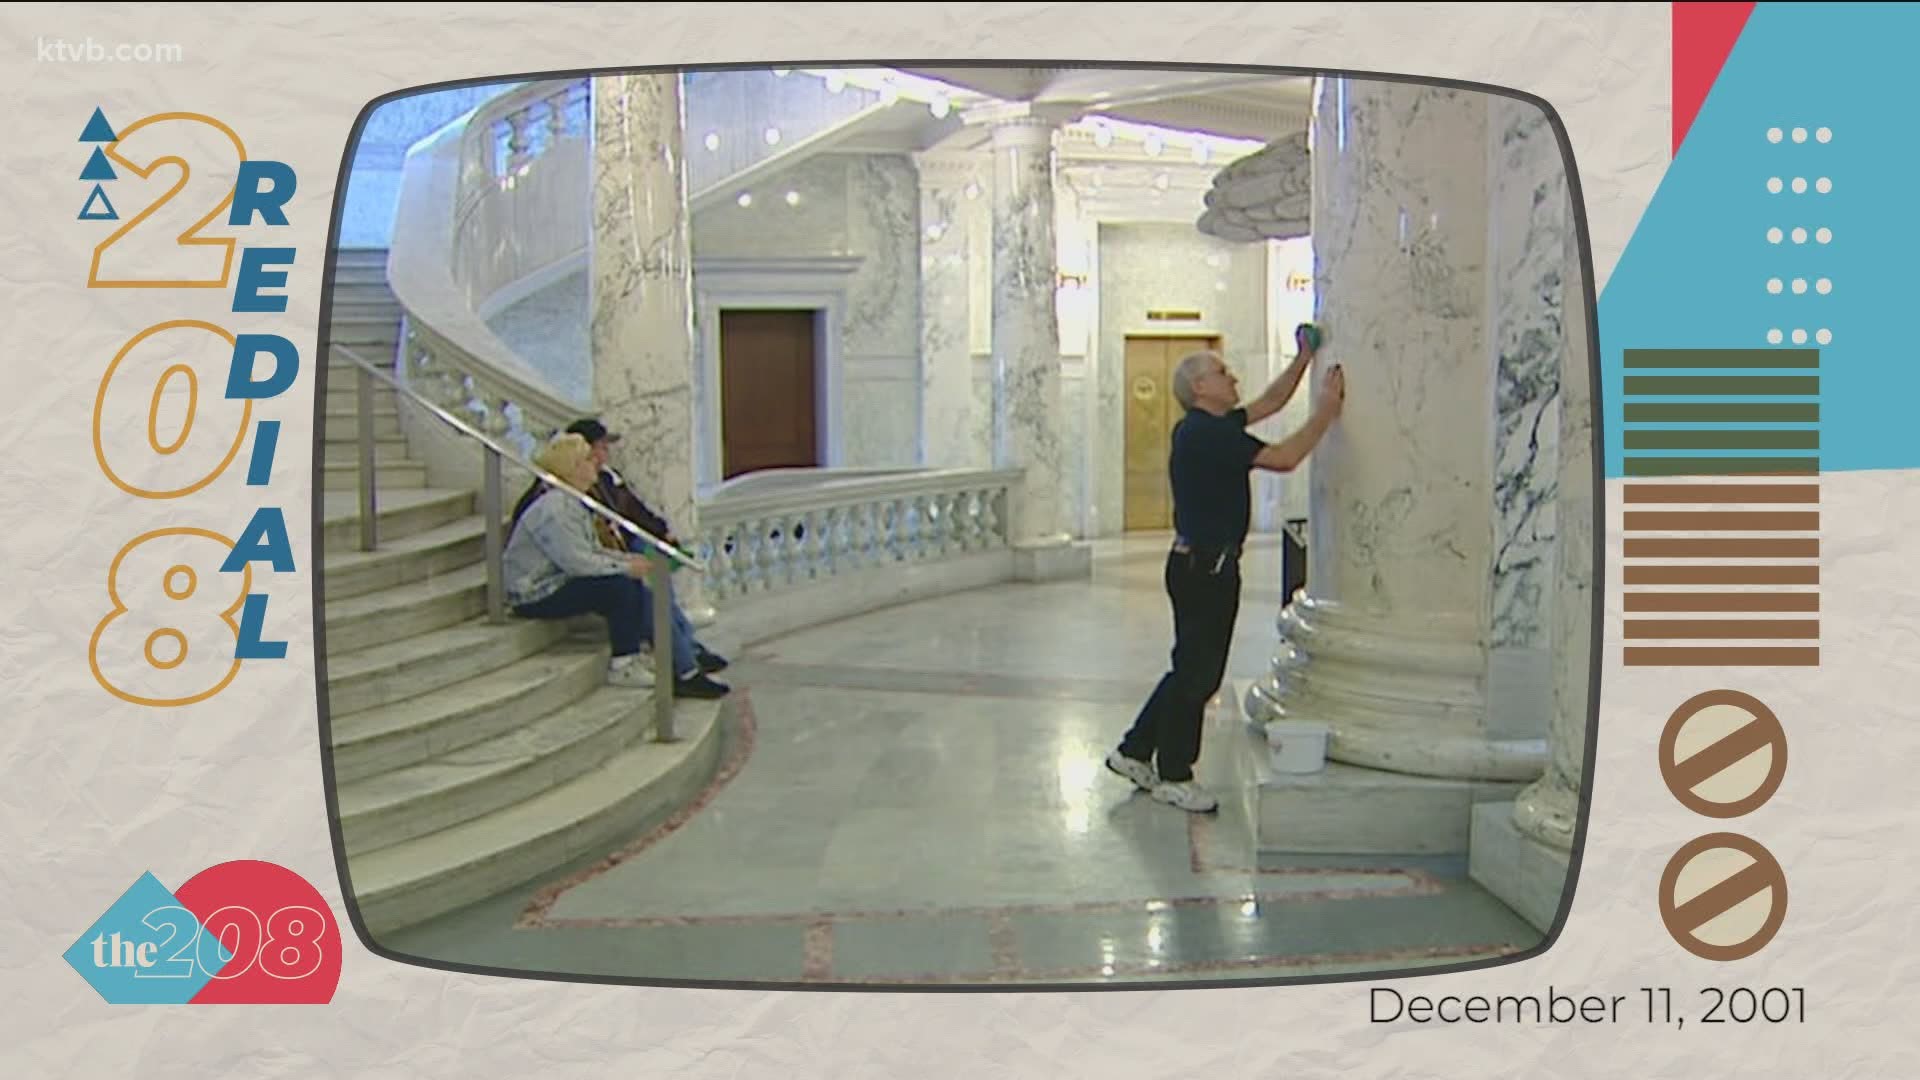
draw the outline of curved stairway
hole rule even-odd
[[[690,801],[718,769],[722,703],[677,702],[673,744],[652,740],[649,691],[606,687],[604,626],[596,618],[567,623],[485,619],[484,525],[475,491],[429,488],[426,468],[409,457],[392,388],[376,388],[378,551],[358,551],[357,435],[352,365],[330,361],[323,441],[325,468],[322,536],[325,708],[341,836],[355,905],[370,934],[406,927],[534,880],[576,859],[609,851]],[[333,340],[373,358],[393,356],[400,314],[384,284],[384,252],[341,252],[333,313]]]

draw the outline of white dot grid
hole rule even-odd
[[[1833,286],[1832,280],[1825,278],[1821,278],[1816,281],[1815,286],[1816,291],[1822,295],[1826,295],[1831,293]]]
[[[1782,292],[1783,288],[1783,284],[1782,279],[1776,277],[1768,280],[1766,287],[1768,292],[1776,295]]]
[[[1830,128],[1822,126],[1815,133],[1815,137],[1817,141],[1823,144],[1830,142],[1832,138],[1832,132]]]
[[[1795,143],[1804,143],[1808,134],[1805,128],[1797,127],[1792,130],[1792,138]]]
[[[1773,244],[1778,244],[1782,241],[1783,234],[1781,229],[1777,227],[1773,227],[1768,230],[1766,235],[1769,242]]]
[[[1816,232],[1816,238],[1819,243],[1824,245],[1830,243],[1832,239],[1832,233],[1830,229],[1823,227]]]
[[[1829,177],[1821,177],[1816,181],[1815,186],[1816,191],[1822,194],[1829,193],[1832,189],[1832,183]]]
[[[1792,284],[1792,291],[1796,294],[1804,294],[1808,288],[1808,284],[1806,280],[1802,278],[1796,278]]]
[[[1795,329],[1792,333],[1792,339],[1795,344],[1803,344],[1807,341],[1808,335],[1804,329]]]
[[[1792,182],[1793,191],[1797,194],[1806,192],[1808,185],[1806,179],[1802,177],[1796,177]]]
[[[1776,144],[1782,141],[1784,134],[1781,128],[1777,127],[1773,127],[1767,130],[1766,136],[1769,141]]]
[[[1783,333],[1779,328],[1769,329],[1766,336],[1769,343],[1777,345],[1783,342]]]
[[[1804,244],[1807,238],[1807,230],[1802,227],[1796,227],[1792,232],[1792,239],[1795,244]]]
[[[1833,336],[1829,329],[1823,328],[1817,332],[1816,337],[1817,342],[1822,345],[1826,345],[1831,343]]]
[[[1766,185],[1768,191],[1775,194],[1780,193],[1783,187],[1783,182],[1781,178],[1777,177],[1768,178]]]

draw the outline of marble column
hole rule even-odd
[[[1496,384],[1487,333],[1488,97],[1477,92],[1393,82],[1328,80],[1315,115],[1312,212],[1317,314],[1330,339],[1315,385],[1333,362],[1343,366],[1348,381],[1344,416],[1316,451],[1310,486],[1310,566],[1306,593],[1281,615],[1282,646],[1273,679],[1254,690],[1265,716],[1323,722],[1332,730],[1328,756],[1339,762],[1381,770],[1463,780],[1533,780],[1545,765],[1541,741],[1502,739],[1489,730],[1485,684],[1494,544],[1490,424]]]
[[[921,259],[920,328],[921,352],[920,393],[920,464],[932,468],[961,468],[973,464],[974,397],[970,343],[970,234],[966,218],[966,187],[979,181],[975,163],[967,158],[923,155],[915,158],[920,180]]]
[[[692,455],[694,337],[687,176],[682,152],[684,117],[678,74],[637,74],[593,78],[593,219],[590,253],[592,315],[590,328],[594,400],[601,420],[625,437],[615,450],[615,464],[689,545],[698,534]],[[696,574],[677,574],[675,586],[683,606],[696,618],[705,611]]]
[[[1010,509],[1010,535],[1020,548],[1050,548],[1068,543],[1066,455],[1061,433],[1060,354],[1055,295],[1057,280],[1053,141],[1058,125],[1050,119],[1031,115],[997,120],[991,127],[993,166],[993,285],[991,320],[996,396],[994,454],[995,467],[1024,469],[1024,482]]]
[[[1556,531],[1549,639],[1552,687],[1548,732],[1550,755],[1545,773],[1516,799],[1512,820],[1520,831],[1551,849],[1563,864],[1571,851],[1583,778],[1594,668],[1594,455],[1591,409],[1592,355],[1588,339],[1579,242],[1574,228],[1563,231],[1562,275],[1565,282],[1563,359],[1559,366]],[[1568,222],[1575,220],[1564,186],[1559,196]]]
[[[1568,297],[1578,302],[1579,277],[1567,277],[1564,253],[1572,224],[1561,152],[1546,114],[1534,104],[1507,98],[1489,97],[1490,210],[1489,234],[1490,336],[1497,378],[1492,427],[1494,548],[1487,692],[1492,730],[1515,737],[1544,738],[1552,690],[1549,648],[1559,437],[1559,387]]]

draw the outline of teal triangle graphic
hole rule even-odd
[[[118,220],[118,216],[101,187],[97,183],[78,216],[78,220],[103,220],[107,221]],[[95,210],[96,203],[100,206],[100,210]]]
[[[109,143],[117,141],[117,136],[100,108],[97,106],[78,141],[85,142],[104,142]]]
[[[97,146],[79,177],[83,181],[116,181],[117,176],[103,150]]]
[[[187,1005],[211,979],[207,967],[217,970],[231,958],[217,939],[205,938],[203,925],[149,872],[145,873],[62,954],[65,961],[110,1005]],[[205,948],[211,939],[214,949]]]

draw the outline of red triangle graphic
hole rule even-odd
[[[1755,5],[1751,2],[1677,2],[1672,5],[1672,149],[1676,155]]]

